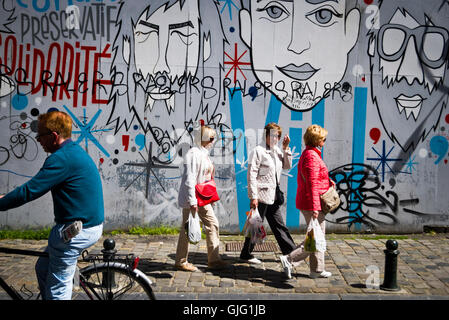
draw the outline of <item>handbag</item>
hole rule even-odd
[[[195,192],[198,204],[201,207],[206,205],[217,201],[220,200],[220,199],[217,192],[216,185],[214,179],[213,179],[197,184],[195,187]]]
[[[341,201],[338,193],[334,185],[332,184],[326,192],[320,195],[321,209],[321,211],[325,214],[326,214],[333,211],[339,207]]]
[[[275,193],[275,197],[274,204],[281,206],[284,202],[285,201],[284,196],[284,194],[280,189],[279,185],[277,183]]]
[[[341,202],[339,195],[335,187],[335,184],[329,179],[331,183],[331,185],[328,190],[324,193],[320,195],[320,199],[321,209],[322,213],[326,214],[333,211],[338,208]],[[301,171],[301,176],[305,182],[305,178]]]
[[[284,203],[285,199],[284,198],[284,193],[281,191],[277,177],[277,175],[275,171],[276,178],[276,182],[275,197],[274,204],[280,206]]]

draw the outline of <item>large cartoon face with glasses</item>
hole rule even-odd
[[[414,150],[420,139],[424,139],[438,124],[442,111],[447,102],[448,74],[447,76],[448,62],[449,34],[447,29],[448,5],[440,1],[425,2],[431,12],[423,13],[421,7],[415,4],[417,11],[413,12],[413,8],[407,8],[407,1],[387,1],[381,5],[380,15],[390,15],[390,19],[381,24],[376,36],[372,35],[369,45],[369,50],[371,65],[371,75],[372,97],[375,103],[383,125],[388,134],[393,141],[399,144],[404,151],[410,149]]]
[[[260,82],[290,109],[302,111],[310,110],[334,88],[342,78],[346,69],[349,51],[353,48],[357,40],[359,30],[360,14],[357,8],[347,9],[345,0],[340,1],[322,0],[280,0],[276,1],[268,0],[251,0],[249,7],[240,11],[240,23],[241,37],[251,50],[251,59],[253,71]]]

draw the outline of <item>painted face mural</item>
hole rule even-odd
[[[152,109],[155,101],[165,101],[169,113],[174,110],[174,98],[175,90],[174,86],[177,82],[185,81],[184,77],[193,77],[196,73],[199,56],[199,23],[198,2],[194,0],[181,5],[181,1],[176,3],[167,9],[164,5],[148,16],[147,10],[140,16],[134,29],[135,59],[136,69],[145,79],[148,75],[150,78],[146,88],[147,97],[145,106]]]
[[[381,3],[382,15],[380,15],[380,29],[371,35],[369,48],[371,71],[372,98],[376,106],[383,125],[391,140],[399,144],[403,151],[415,149],[420,140],[424,140],[429,133],[437,127],[443,110],[447,104],[447,92],[441,88],[448,87],[449,79],[447,72],[448,65],[449,34],[447,29],[449,12],[447,2],[437,1],[426,2],[425,12],[415,6],[411,7],[408,1],[386,1]]]
[[[358,9],[350,8],[349,2],[343,1],[310,0],[298,1],[287,0],[283,1],[258,0],[251,0],[249,9],[241,10],[240,15],[242,40],[251,48],[252,67],[258,80],[274,94],[284,105],[294,110],[305,111],[314,107],[319,101],[327,96],[332,88],[343,78],[347,64],[347,56],[356,43],[358,37],[360,16]]]
[[[86,151],[100,171],[105,203],[105,228],[112,230],[140,226],[179,226],[181,217],[178,198],[187,150],[201,142],[201,124],[213,128],[215,134],[209,152],[221,201],[213,206],[222,231],[240,233],[247,219],[248,203],[248,162],[255,145],[266,143],[283,148],[283,136],[288,135],[292,159],[291,168],[283,170],[279,182],[286,199],[282,209],[285,225],[295,233],[306,228],[297,208],[298,161],[305,146],[303,136],[308,125],[319,124],[330,132],[322,154],[342,201],[341,207],[326,218],[330,232],[422,232],[423,225],[446,225],[449,218],[446,191],[449,178],[449,61],[449,0],[111,0],[69,1],[0,0],[0,182],[0,194],[7,193],[32,178],[45,162],[54,139],[39,124],[39,115],[54,109],[67,112],[73,120],[72,140]],[[45,197],[31,205],[6,211],[0,227],[10,228],[45,227],[53,222],[51,197]],[[276,121],[282,128],[283,134],[266,137],[263,126]]]
[[[223,59],[224,36],[216,1],[185,0],[153,0],[149,2],[131,1],[121,2],[121,8],[117,18],[120,23],[120,28],[114,42],[115,57],[111,68],[111,75],[115,82],[115,86],[110,95],[112,108],[108,124],[114,124],[116,133],[122,129],[128,130],[136,126],[149,134],[145,141],[155,141],[159,156],[164,160],[180,140],[183,132],[174,134],[173,130],[188,131],[190,123],[202,117],[200,110],[216,107],[220,98],[220,69],[216,67],[222,63]],[[159,120],[167,117],[171,120],[163,122]],[[207,13],[207,20],[201,17]]]

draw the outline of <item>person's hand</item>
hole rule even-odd
[[[190,210],[192,213],[196,213],[198,210],[198,206],[196,205],[192,205],[190,206]]]
[[[5,195],[4,194],[0,194],[0,198],[3,198]]]
[[[289,146],[290,140],[290,139],[288,135],[285,135],[283,139],[282,146],[283,144],[283,148],[284,150]]]
[[[253,209],[257,208],[258,206],[258,199],[251,199],[250,202],[250,208]]]
[[[317,210],[313,211],[313,218],[316,218],[314,219],[318,218],[319,212],[320,211],[315,211]]]

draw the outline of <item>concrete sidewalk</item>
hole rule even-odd
[[[158,299],[218,300],[252,300],[265,299],[302,300],[319,299],[334,300],[357,299],[449,299],[449,234],[421,235],[406,235],[406,239],[397,239],[400,253],[398,259],[398,284],[402,290],[395,292],[391,292],[365,287],[368,279],[368,284],[383,283],[385,256],[383,251],[387,240],[365,235],[327,235],[326,270],[332,272],[333,276],[327,279],[309,279],[308,259],[293,271],[293,279],[287,280],[284,275],[279,260],[280,252],[277,245],[273,246],[276,252],[254,252],[256,257],[263,261],[261,265],[252,265],[239,261],[239,251],[226,251],[227,243],[243,241],[243,237],[233,236],[221,236],[220,254],[231,264],[229,268],[217,271],[207,269],[206,241],[202,240],[198,245],[189,245],[189,261],[198,267],[200,271],[192,273],[174,270],[177,236],[141,236],[123,235],[109,237],[114,239],[119,253],[133,253],[141,257],[139,268],[153,281],[155,294]],[[34,272],[34,264],[37,258],[0,254],[0,275],[17,289],[25,284],[27,289],[36,292],[37,288]],[[43,250],[47,241],[16,240],[0,240],[0,245],[16,248]],[[89,252],[100,252],[105,236]],[[293,235],[295,243],[299,244],[305,235]],[[266,243],[275,243],[273,236],[268,236]],[[0,291],[0,299],[5,299],[4,293]]]

